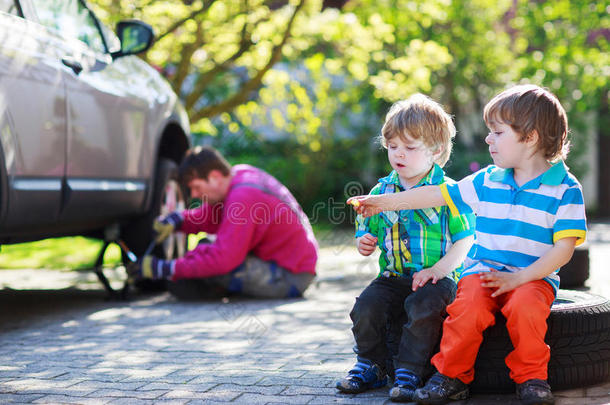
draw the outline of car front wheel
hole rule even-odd
[[[122,238],[130,249],[139,257],[144,254],[155,236],[153,225],[155,219],[175,211],[185,210],[185,192],[178,182],[178,169],[176,163],[168,159],[161,158],[157,164],[155,183],[153,190],[153,201],[148,212],[125,226],[122,231]],[[154,247],[152,254],[163,259],[175,259],[183,256],[187,247],[187,239],[185,233],[175,232],[162,243]],[[165,282],[153,282],[149,280],[139,280],[135,286],[142,290],[160,290],[165,289]],[[126,256],[122,260],[127,261]]]

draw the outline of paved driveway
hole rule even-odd
[[[244,404],[288,403],[295,404],[327,404],[331,403],[370,404],[387,403],[387,388],[355,396],[337,394],[333,383],[353,365],[351,326],[348,315],[355,297],[376,273],[375,259],[362,259],[352,246],[349,233],[337,232],[321,237],[322,252],[318,282],[308,290],[303,300],[239,300],[179,302],[166,294],[145,297],[140,296],[129,302],[107,302],[94,277],[82,273],[26,270],[0,271],[0,341],[0,403],[35,403],[132,404],[147,403],[209,404],[230,402]],[[591,277],[587,283],[593,291],[610,297],[610,276],[603,265],[610,262],[610,230],[601,225],[591,239]],[[610,404],[610,384],[555,393],[559,404]],[[463,404],[517,404],[514,395],[476,396]],[[122,268],[115,275],[122,276]]]

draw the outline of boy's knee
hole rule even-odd
[[[532,297],[522,297],[522,299],[513,296],[504,306],[502,309],[502,314],[508,319],[514,315],[523,320],[529,320],[546,319],[550,313],[550,306],[544,300],[536,299],[532,299]]]
[[[554,296],[550,286],[547,286],[543,280],[539,282],[535,282],[515,290],[502,309],[502,313],[507,317],[513,313],[517,313],[522,317],[538,317],[542,316],[546,319],[550,311]]]
[[[373,305],[372,303],[367,301],[360,298],[356,298],[356,302],[353,307],[350,313],[350,318],[354,321],[361,319],[374,319],[380,315],[377,306]]]
[[[467,276],[461,280],[458,285],[457,295],[451,306],[456,312],[477,311],[490,312],[495,305],[495,302],[491,295],[490,289],[481,286],[481,280],[477,274]]]
[[[494,312],[482,306],[477,306],[476,303],[471,303],[471,306],[453,307],[454,304],[450,305],[447,310],[449,316],[454,319],[460,319],[461,324],[467,324],[471,325],[478,330],[483,330],[488,327],[493,325],[495,322],[495,316]]]
[[[447,314],[453,319],[460,319],[460,323],[470,325],[478,330],[483,330],[495,323],[495,307],[487,300],[481,298],[483,297],[473,297],[469,300],[468,296],[458,295],[455,301],[447,307]]]
[[[452,297],[447,296],[450,294],[442,294],[440,291],[435,294],[419,294],[413,293],[404,301],[404,309],[407,314],[409,319],[416,317],[435,315],[436,316],[445,314],[448,303],[449,304]]]

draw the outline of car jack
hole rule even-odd
[[[103,272],[103,262],[106,251],[111,244],[117,244],[130,262],[134,263],[138,260],[134,253],[130,251],[126,245],[119,237],[120,233],[118,225],[113,225],[108,227],[104,231],[104,242],[96,260],[94,267],[94,271],[100,281],[108,294],[107,296],[107,300],[126,300],[129,298],[130,284],[130,278],[128,273],[123,286],[120,290],[114,289],[106,276]]]

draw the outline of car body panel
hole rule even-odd
[[[114,59],[111,55],[120,45],[118,39],[92,16],[105,45],[104,52],[56,29],[38,23],[34,4],[26,0],[19,4],[25,18],[0,12],[0,132],[2,167],[0,171],[2,190],[0,197],[0,244],[64,234],[80,234],[142,214],[149,210],[157,160],[165,153],[159,147],[169,127],[177,128],[187,139],[183,144],[188,147],[188,118],[174,91],[157,71],[136,56],[124,56]]]
[[[7,229],[28,224],[51,224],[58,218],[61,200],[61,182],[64,172],[66,153],[66,103],[64,69],[57,57],[60,52],[60,44],[53,39],[40,34],[43,28],[17,17],[0,15],[0,88],[0,114],[2,121],[2,145],[9,191],[9,202],[4,225]],[[48,203],[41,207],[35,202],[42,198]],[[35,97],[37,102],[33,103],[31,97]],[[19,98],[16,94],[25,95]]]

